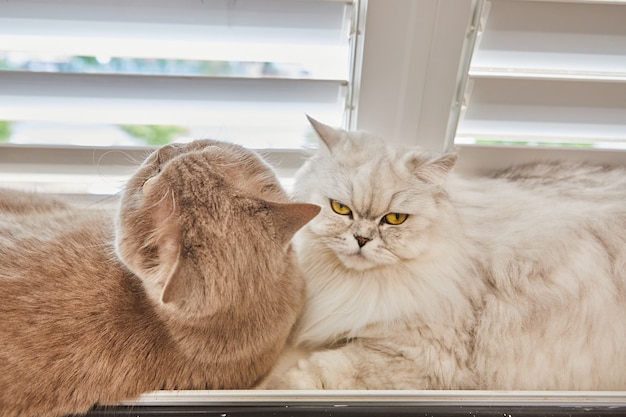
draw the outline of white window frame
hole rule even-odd
[[[344,128],[370,131],[394,142],[421,146],[436,151],[454,151],[460,154],[456,172],[480,174],[512,165],[538,159],[584,160],[613,165],[626,165],[626,151],[560,148],[503,147],[479,145],[452,145],[464,94],[464,85],[476,31],[480,23],[480,9],[486,0],[357,0],[355,6],[360,18],[355,19],[353,60],[351,64],[352,82],[349,93]],[[26,146],[2,146],[0,153],[0,169],[21,173],[36,172],[95,175],[128,176],[151,148],[120,149],[118,158],[111,159],[111,150],[98,150]],[[307,151],[287,150],[260,150],[288,185],[295,172],[307,155]],[[106,158],[99,158],[104,153],[108,153]],[[478,1],[476,10],[471,6]]]
[[[471,1],[459,0],[368,0],[360,90],[357,104],[356,128],[366,130],[403,144],[423,146],[434,151],[452,151],[460,153],[456,171],[464,174],[479,175],[517,163],[556,159],[626,166],[626,151],[593,149],[471,145],[452,145],[464,95],[463,78],[467,72],[473,43],[480,20],[480,9],[485,0],[478,0],[478,14],[472,15]]]

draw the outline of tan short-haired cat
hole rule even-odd
[[[274,388],[381,389],[626,390],[626,169],[567,163],[539,163],[517,167],[483,178],[465,178],[453,172],[456,154],[433,154],[418,148],[401,148],[365,132],[346,132],[311,121],[324,143],[298,173],[294,187],[295,200],[322,205],[322,212],[293,238],[298,258],[307,279],[307,304],[293,334],[296,346],[316,351],[284,374],[278,369],[266,386]]]
[[[161,389],[221,389],[250,387],[270,369],[303,305],[304,283],[289,244],[293,234],[320,211],[318,205],[289,203],[272,170],[254,153],[235,145],[206,140],[183,145],[168,145],[151,154],[126,185],[117,215],[105,210],[79,209],[46,197],[6,190],[0,190],[0,416],[54,416],[85,412],[96,403],[110,403],[134,397],[146,391]]]

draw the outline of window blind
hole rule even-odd
[[[316,142],[304,114],[309,114],[330,124],[341,125],[349,119],[350,77],[354,45],[351,30],[359,9],[352,1],[310,0],[11,0],[0,2],[0,165],[5,174],[4,185],[16,179],[15,170],[31,173],[51,168],[50,174],[75,176],[79,172],[98,176],[104,170],[124,175],[135,166],[125,160],[143,159],[146,146],[208,137],[235,142],[251,148],[277,153],[271,157],[280,162],[289,158],[290,152]],[[123,149],[128,158],[113,157],[111,152],[98,153],[102,150]],[[87,146],[90,152],[73,149]],[[63,154],[57,164],[52,158]]]
[[[526,0],[491,0],[482,4],[482,19],[469,70],[464,109],[456,133],[456,144],[509,144],[521,146],[540,145],[611,149],[626,149],[626,1],[548,1]]]

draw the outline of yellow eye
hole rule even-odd
[[[342,215],[349,215],[352,213],[351,209],[347,206],[335,200],[330,200],[332,210],[336,213]]]
[[[405,222],[409,215],[404,213],[390,213],[386,215],[385,215],[382,220],[383,222],[392,225],[399,225]]]

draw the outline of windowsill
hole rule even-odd
[[[143,395],[137,400],[110,407],[100,407],[88,414],[92,416],[112,416],[127,412],[136,415],[189,415],[318,415],[337,416],[360,415],[384,415],[473,416],[488,415],[492,416],[587,415],[618,415],[626,413],[626,395],[622,392],[493,391],[266,391],[245,390],[241,391],[159,391]]]

